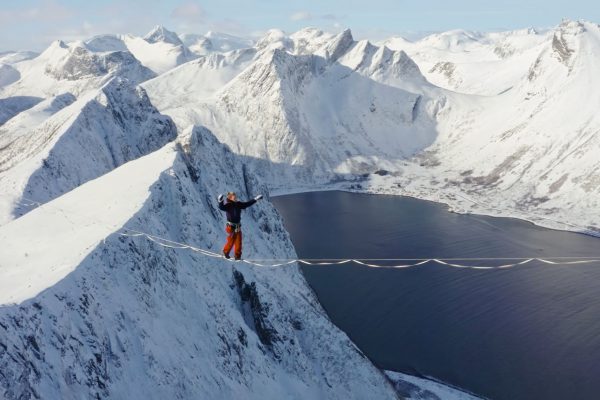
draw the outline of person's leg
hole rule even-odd
[[[236,260],[237,259],[241,259],[242,253],[242,234],[241,230],[237,232],[236,231],[234,240],[235,242],[235,249],[234,251]]]
[[[227,239],[226,243],[223,248],[223,252],[226,257],[228,257],[231,250],[234,245],[235,234],[234,230],[231,226],[227,225],[226,228],[227,235]]]

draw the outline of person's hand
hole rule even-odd
[[[257,201],[263,198],[263,195],[257,195],[254,199]]]
[[[221,202],[222,202],[224,198],[223,194],[220,194],[218,197],[218,201]]]

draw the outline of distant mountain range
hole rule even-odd
[[[564,21],[553,29],[485,33],[451,31],[412,41],[397,37],[378,42],[356,41],[348,29],[336,35],[308,27],[291,35],[272,29],[259,41],[211,32],[205,35],[179,35],[158,25],[144,37],[110,34],[70,43],[55,41],[42,53],[0,53],[0,314],[0,392],[6,399],[41,398],[397,398],[394,386],[327,318],[296,265],[277,269],[256,268],[162,246],[140,237],[121,236],[123,226],[219,252],[224,220],[215,205],[215,195],[233,189],[244,197],[312,188],[341,188],[409,195],[445,202],[455,210],[519,216],[545,225],[590,232],[598,231],[600,198],[600,95],[597,70],[600,63],[600,27],[588,21]],[[275,209],[265,200],[247,211],[247,253],[258,258],[294,258],[294,249]]]

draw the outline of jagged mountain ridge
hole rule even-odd
[[[215,250],[219,248],[224,217],[216,208],[214,193],[234,188],[244,197],[267,191],[238,156],[231,153],[204,128],[193,128],[181,134],[177,142],[125,165],[0,228],[0,235],[7,245],[0,251],[0,266],[9,260],[20,269],[31,269],[41,259],[48,267],[36,274],[15,274],[27,290],[19,290],[14,283],[2,290],[0,314],[0,385],[6,399],[34,397],[57,398],[107,397],[112,398],[349,398],[397,398],[393,389],[381,372],[374,368],[347,337],[330,323],[296,266],[278,269],[258,268],[160,246],[141,237],[125,237],[115,234],[121,225]],[[246,210],[246,252],[256,257],[295,257],[293,247],[274,208],[266,201]],[[30,243],[45,242],[43,247],[34,247],[25,256],[22,251],[24,235]],[[65,219],[59,209],[72,213]],[[33,235],[32,227],[44,227]]]
[[[335,36],[301,33],[302,41],[274,32],[262,42],[267,46],[208,56],[187,62],[143,84],[160,111],[172,116],[177,125],[183,149],[178,162],[167,162],[159,184],[149,192],[149,207],[138,213],[146,186],[129,176],[133,186],[99,185],[112,198],[123,192],[137,193],[117,217],[109,216],[110,227],[86,239],[86,228],[95,225],[86,220],[74,227],[59,221],[78,217],[51,214],[52,203],[70,208],[82,206],[81,215],[109,200],[70,189],[36,214],[31,213],[0,227],[0,235],[6,236],[3,258],[57,277],[36,287],[49,293],[74,293],[57,301],[36,291],[31,298],[42,298],[43,312],[33,303],[0,309],[4,313],[0,333],[18,332],[18,336],[1,336],[0,361],[14,376],[8,396],[45,390],[71,398],[104,393],[135,396],[127,390],[126,379],[142,386],[178,372],[183,378],[176,393],[150,384],[144,395],[170,397],[179,393],[224,393],[224,397],[245,394],[249,388],[278,397],[292,390],[317,397],[348,387],[345,379],[374,382],[364,387],[386,391],[369,365],[349,377],[349,369],[339,365],[353,347],[345,344],[333,359],[321,354],[284,368],[254,352],[246,357],[266,367],[245,371],[247,381],[237,384],[239,364],[230,362],[212,375],[194,376],[180,367],[187,359],[157,355],[156,337],[168,336],[139,321],[122,329],[127,340],[94,336],[85,322],[89,322],[95,332],[106,323],[78,313],[89,292],[93,294],[91,310],[98,310],[102,304],[113,304],[104,283],[120,264],[133,265],[139,276],[125,275],[130,287],[115,286],[117,293],[133,296],[127,291],[154,282],[155,296],[149,289],[132,301],[152,305],[140,311],[179,328],[171,315],[195,316],[182,300],[165,311],[151,306],[173,294],[173,265],[181,266],[196,281],[194,267],[209,275],[212,266],[198,258],[182,256],[134,243],[134,239],[108,239],[105,246],[100,241],[136,215],[135,223],[167,237],[218,249],[222,218],[213,205],[215,193],[205,188],[228,189],[232,186],[250,196],[254,172],[267,181],[269,187],[295,188],[302,183],[326,183],[335,178],[363,179],[362,174],[382,169],[385,176],[360,182],[370,190],[409,194],[440,200],[439,195],[465,192],[474,199],[510,214],[515,208],[527,215],[560,218],[579,225],[600,226],[600,221],[588,211],[598,207],[598,96],[595,88],[599,37],[597,24],[569,20],[549,32],[526,31],[486,36],[457,34],[460,38],[437,50],[441,61],[465,46],[513,68],[483,95],[470,93],[478,76],[461,75],[463,94],[433,86],[423,76],[432,76],[408,46],[395,51],[363,41],[348,40],[348,32]],[[294,302],[279,292],[272,273],[242,269],[243,282],[232,269],[214,275],[207,286],[197,285],[207,295],[206,316],[224,308],[232,311],[219,329],[202,319],[211,338],[224,334],[225,339],[206,342],[207,351],[222,350],[210,359],[225,365],[222,354],[237,356],[242,340],[236,336],[236,322],[243,319],[251,331],[256,328],[249,293],[252,281],[271,290],[267,296],[283,316]],[[53,91],[27,94],[13,82],[3,88],[0,111],[5,112],[16,101],[0,131],[0,140],[19,130],[57,122],[61,113],[91,93],[106,76],[92,78],[74,73],[73,80],[53,78]],[[34,263],[27,252],[15,252],[35,228],[41,232],[33,248],[51,238],[67,243],[71,231],[90,246],[63,250],[69,261],[39,257]],[[235,162],[211,144],[205,153],[185,139],[191,124],[205,124],[238,154]],[[275,216],[267,212],[271,227],[262,226],[263,217],[253,214],[250,219],[257,227],[248,250],[264,256],[290,256],[264,239],[264,231],[276,227]],[[117,377],[127,356],[112,346],[139,350],[147,337],[148,358],[126,361],[132,369],[150,365],[151,375]],[[332,362],[341,377],[329,390],[330,376],[312,375],[306,369]],[[124,51],[119,41],[105,40],[85,44],[89,55],[99,51]],[[50,365],[58,365],[57,348],[69,353],[65,378],[50,378]],[[28,293],[27,283],[14,284],[16,275],[6,275],[1,262],[2,281],[12,285],[1,292]],[[282,369],[302,378],[294,387],[270,386],[274,376],[289,378]],[[321,326],[305,314],[311,324],[306,334],[314,338],[323,329],[332,332],[330,324]],[[279,331],[297,339],[289,320],[273,321]],[[294,293],[306,293],[305,283],[287,275],[277,283],[294,281]],[[255,330],[254,344],[263,351],[268,341]],[[122,324],[115,315],[100,314],[107,320],[126,326],[134,320],[128,316]],[[187,174],[205,187],[199,192],[183,178]],[[52,327],[73,333],[73,339],[53,335]],[[97,56],[84,56],[85,67],[96,68]],[[246,166],[210,170],[222,161]],[[406,126],[401,141],[393,142],[399,126]],[[68,64],[55,64],[59,75],[69,71]],[[134,259],[120,258],[133,248],[139,251]],[[143,174],[134,161],[122,166]],[[20,74],[27,61],[10,64]],[[39,332],[57,342],[37,342]],[[286,342],[279,349],[284,352],[299,349]],[[228,171],[236,175],[215,182],[215,176],[226,176]],[[139,117],[156,112],[143,107]],[[157,163],[170,152],[155,154]],[[204,301],[185,289],[199,305]],[[72,276],[61,275],[63,268],[71,269]],[[65,228],[59,232],[51,229],[54,223]],[[309,355],[312,341],[301,349]],[[215,83],[203,90],[202,80]],[[29,111],[18,110],[21,101]],[[233,296],[239,303],[222,300]],[[385,116],[369,117],[385,110]],[[42,349],[51,355],[41,359]],[[171,82],[179,85],[170,93]],[[241,326],[247,339],[250,331]],[[98,267],[98,275],[88,272]],[[187,226],[182,220],[198,224]]]
[[[61,41],[55,41],[43,52],[37,57],[19,62],[11,65],[19,72],[19,79],[13,83],[0,89],[0,97],[17,96],[35,96],[43,98],[61,93],[69,92],[77,96],[100,87],[110,80],[115,77],[125,78],[135,83],[141,82],[155,76],[150,70],[145,67],[134,57],[129,52],[121,50],[97,52],[91,50],[82,42],[76,42],[68,44]]]
[[[127,81],[116,77],[98,90],[76,100],[69,94],[53,99],[49,106],[42,104],[42,115],[53,114],[37,126],[34,117],[40,117],[29,112],[23,123],[9,123],[0,129],[4,130],[0,137],[0,183],[4,189],[0,201],[2,212],[0,222],[5,223],[27,211],[27,207],[21,207],[19,201],[22,197],[43,203],[75,188],[87,181],[102,175],[122,164],[158,149],[176,136],[176,128],[170,119],[158,113],[149,100],[144,90],[133,86]]]
[[[433,116],[444,101],[431,101],[429,95],[405,91],[404,87],[413,87],[426,83],[418,68],[405,53],[376,47],[367,42],[355,42],[348,29],[320,46],[316,54],[298,54],[287,51],[279,46],[263,46],[238,74],[219,89],[193,100],[188,96],[164,96],[165,88],[193,86],[198,75],[183,74],[184,68],[204,74],[192,63],[144,84],[150,96],[164,113],[171,116],[180,128],[197,122],[210,127],[220,139],[230,145],[234,151],[256,159],[257,168],[273,175],[270,181],[275,184],[276,176],[282,174],[300,182],[331,179],[335,174],[362,173],[374,170],[377,162],[392,164],[427,146],[433,139]],[[276,33],[270,32],[267,37],[270,43],[281,43],[273,39]],[[281,168],[272,169],[273,162]],[[263,159],[268,161],[266,168]]]

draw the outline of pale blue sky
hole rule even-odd
[[[600,7],[596,0],[451,0],[410,0],[332,0],[328,1],[242,0],[199,1],[193,0],[109,0],[102,1],[78,0],[0,0],[0,50],[42,50],[54,39],[72,40],[85,38],[100,33],[124,33],[143,34],[159,23],[179,33],[203,33],[210,29],[238,35],[257,35],[272,27],[291,32],[306,26],[316,26],[333,32],[349,26],[356,37],[378,39],[396,34],[414,36],[423,33],[461,28],[471,30],[491,31],[531,27],[549,27],[557,25],[562,18],[585,19],[600,24]]]

